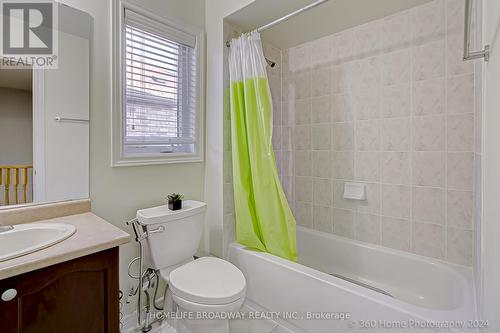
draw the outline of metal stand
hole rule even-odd
[[[140,268],[138,286],[138,300],[137,304],[138,324],[139,326],[143,325],[142,326],[141,331],[146,333],[152,329],[152,325],[149,321],[149,314],[151,309],[150,304],[150,297],[148,291],[143,289],[144,283],[144,279],[147,275],[149,269],[144,270],[143,265],[143,240],[147,238],[147,232],[144,231],[143,227],[139,224],[136,218],[125,223],[132,226],[135,235],[135,239],[139,244],[139,248],[140,252],[139,263]],[[144,324],[142,325],[142,292],[144,291],[147,303],[146,306],[146,315],[144,319]]]

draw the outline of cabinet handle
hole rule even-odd
[[[1,296],[2,301],[4,301],[6,302],[11,300],[15,298],[17,294],[17,290],[12,288],[4,291]]]

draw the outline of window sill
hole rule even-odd
[[[202,157],[195,155],[189,156],[176,156],[162,157],[164,158],[154,156],[150,157],[135,157],[123,158],[116,160],[112,160],[112,167],[118,167],[141,166],[154,165],[173,164],[196,163],[204,162],[204,159]]]

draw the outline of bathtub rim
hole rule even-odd
[[[298,230],[312,233],[325,237],[330,237],[338,241],[349,243],[372,250],[381,251],[387,254],[405,257],[445,269],[458,277],[463,288],[464,296],[464,300],[462,306],[452,309],[438,309],[428,308],[383,295],[377,292],[344,280],[300,263],[294,262],[268,253],[257,251],[234,242],[229,245],[230,250],[241,251],[249,255],[256,256],[268,262],[274,263],[288,270],[307,275],[309,277],[330,285],[337,287],[347,292],[357,296],[366,298],[395,310],[422,320],[438,321],[455,320],[460,320],[465,321],[477,319],[477,309],[474,295],[475,291],[472,274],[472,268],[444,261],[378,245],[359,241],[340,236],[309,229],[304,227],[297,226]],[[257,303],[256,300],[250,300]]]

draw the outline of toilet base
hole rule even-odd
[[[244,298],[232,303],[221,305],[210,305],[196,304],[175,296],[171,292],[169,287],[165,294],[164,311],[171,313],[174,312],[177,314],[174,319],[167,322],[176,329],[178,333],[229,333],[229,319],[227,313],[237,311],[241,308]]]

